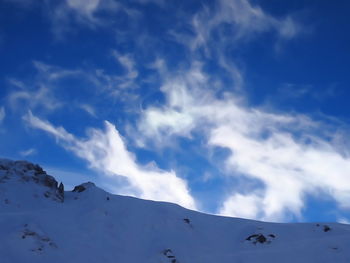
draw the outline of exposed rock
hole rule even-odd
[[[166,249],[163,251],[163,255],[167,257],[170,261],[172,263],[178,263],[178,261],[174,255],[171,249]]]
[[[266,236],[260,233],[261,234],[253,234],[247,237],[246,240],[248,241],[250,241],[254,244],[260,243],[261,244],[268,243],[266,244],[271,243],[271,239],[268,238],[271,237],[269,238],[273,238],[277,237],[273,234],[270,234]]]
[[[254,234],[249,236],[246,238],[246,240],[251,241],[253,237],[254,238],[258,237],[258,234]]]
[[[58,192],[61,194],[65,193],[64,192],[64,186],[62,182],[61,182],[58,188]]]
[[[40,185],[44,186],[42,194],[47,198],[50,198],[54,200],[59,202],[63,202],[64,194],[63,184],[59,190],[58,183],[53,176],[48,175],[43,168],[36,164],[31,163],[26,161],[15,161],[4,159],[0,159],[0,183],[5,183],[10,180],[17,180],[26,183],[33,182]]]
[[[328,232],[332,230],[331,229],[328,225],[323,225],[323,230],[324,232]],[[316,226],[319,227],[320,227],[320,224],[317,223]]]
[[[323,231],[326,232],[330,231],[331,229],[328,225],[324,225],[323,227]]]
[[[62,182],[60,182],[58,189],[58,193],[63,196],[61,197],[64,197],[64,186]]]
[[[168,257],[173,257],[172,250],[170,249],[166,249],[163,251],[163,255],[167,256]]]
[[[267,240],[265,236],[261,234],[256,238],[257,243],[258,242],[261,243],[265,243]]]
[[[56,195],[59,200],[61,200],[61,202],[64,202],[64,186],[62,182],[61,181],[57,189]]]
[[[84,191],[89,188],[94,187],[95,187],[95,184],[91,182],[87,182],[77,186],[75,186],[72,192],[77,192],[79,193]]]
[[[188,224],[190,223],[190,219],[186,218],[184,218],[183,221]]]
[[[79,193],[85,191],[86,189],[84,186],[80,185],[76,186],[75,186],[73,190],[73,192],[78,192]]]
[[[57,248],[57,245],[47,236],[42,233],[39,233],[43,231],[35,231],[28,228],[28,224],[26,224],[24,225],[25,229],[22,232],[22,236],[20,237],[24,240],[28,238],[33,239],[35,242],[35,247],[31,249],[31,251],[36,252],[42,252],[47,245],[50,247],[55,248]]]

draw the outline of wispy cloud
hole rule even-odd
[[[74,29],[74,25],[78,24],[84,25],[91,28],[96,28],[101,22],[95,15],[95,14],[100,6],[100,0],[90,0],[86,1],[74,0],[67,0],[65,1],[61,1],[57,6],[49,2],[46,8],[49,10],[49,18],[52,23],[52,29],[56,37],[60,39],[64,38],[64,34]]]
[[[68,7],[74,10],[80,14],[88,17],[92,17],[94,13],[97,9],[99,6],[101,1],[99,0],[89,0],[85,1],[79,0],[67,0],[66,2]]]
[[[336,221],[343,224],[350,224],[350,221],[345,218],[340,218]]]
[[[48,13],[48,17],[52,25],[52,30],[57,39],[64,40],[67,33],[75,32],[82,27],[88,28],[92,30],[113,26],[116,20],[115,17],[118,13],[122,13],[132,17],[137,17],[138,12],[128,7],[119,1],[109,0],[67,0],[65,1],[61,1],[57,3],[53,1],[48,1],[46,4],[45,9]]]
[[[135,64],[137,64],[131,55],[132,54],[121,54],[115,50],[112,53],[113,56],[117,61],[124,69],[125,70],[124,74],[119,77],[119,78],[115,79],[115,84],[121,89],[133,88],[138,87],[136,80],[139,74]]]
[[[277,94],[274,95],[275,99],[282,101],[289,100],[294,100],[307,97],[311,98],[311,99],[320,101],[334,97],[337,93],[337,85],[334,83],[325,88],[320,89],[314,85],[308,84],[299,84],[287,83],[283,83],[279,89],[277,90]]]
[[[249,0],[221,0],[214,3],[213,6],[204,6],[203,9],[192,17],[191,24],[195,37],[189,42],[189,38],[178,33],[174,34],[175,38],[184,44],[189,44],[192,50],[195,50],[203,47],[208,53],[210,46],[221,45],[218,51],[222,51],[224,46],[228,44],[237,45],[239,40],[245,40],[253,38],[258,34],[271,31],[276,32],[281,39],[290,39],[297,35],[300,30],[299,25],[289,16],[279,19],[272,16],[267,13],[257,5],[253,5]]]
[[[54,110],[61,107],[61,103],[55,99],[49,87],[45,86],[40,86],[36,89],[30,90],[20,90],[12,91],[8,97],[8,101],[12,109],[17,110],[21,104],[21,109],[23,109],[23,102],[28,108],[33,109],[38,107],[42,107],[47,110]]]
[[[118,27],[112,32],[121,37],[116,40],[129,48],[108,53],[122,69],[122,73],[112,74],[109,68],[65,69],[40,62],[33,62],[38,72],[34,84],[14,79],[10,81],[14,88],[8,96],[9,103],[14,109],[24,101],[26,105],[25,111],[39,108],[54,110],[68,104],[64,100],[59,100],[58,91],[62,86],[59,82],[74,79],[75,89],[87,88],[74,93],[74,101],[68,105],[82,109],[92,116],[96,116],[95,109],[99,109],[93,99],[98,93],[99,101],[115,105],[115,100],[123,100],[131,104],[142,97],[135,91],[145,83],[142,78],[151,71],[159,73],[149,83],[155,87],[160,87],[165,103],[151,101],[139,112],[141,116],[136,128],[126,135],[143,147],[173,147],[181,136],[191,140],[200,133],[202,146],[211,151],[222,147],[230,153],[223,158],[223,172],[228,177],[248,182],[233,188],[217,211],[222,214],[270,220],[285,220],[289,215],[301,217],[306,196],[322,193],[332,197],[342,209],[349,209],[350,181],[347,172],[350,168],[349,139],[346,126],[336,120],[323,121],[313,116],[291,113],[251,106],[244,95],[245,75],[235,58],[235,51],[263,34],[273,35],[272,42],[294,39],[300,32],[302,28],[292,15],[274,17],[252,1],[244,0],[220,0],[202,5],[191,13],[182,10],[173,14],[177,22],[165,29],[168,34],[151,35],[150,30],[140,30],[145,25],[141,24],[132,29]],[[172,171],[161,170],[154,164],[140,165],[134,155],[128,149],[124,139],[110,122],[106,122],[105,129],[89,129],[85,138],[80,138],[69,132],[29,113],[24,119],[32,126],[54,136],[60,145],[86,161],[94,168],[113,178],[125,178],[128,182],[125,192],[139,197],[176,202],[194,209],[195,203],[188,189],[187,182]],[[137,11],[127,8],[125,3],[106,0],[69,0],[46,5],[56,35],[64,35],[67,31],[80,29],[77,25],[93,29],[113,25],[113,17],[122,11],[130,18],[139,16]],[[164,48],[157,49],[157,44],[169,36],[178,49],[182,51],[181,56],[162,54]],[[310,94],[310,86],[296,90],[294,86],[288,86],[283,92],[289,92],[297,98]],[[161,1],[146,0],[139,3],[145,4],[152,2],[165,3]],[[108,14],[109,20],[99,14]],[[84,99],[78,98],[86,91]],[[210,172],[210,179],[216,176]],[[130,6],[141,6],[134,3]],[[155,63],[149,64],[153,58]],[[93,98],[87,102],[85,98]]]
[[[27,157],[33,155],[37,153],[36,149],[32,148],[26,150],[20,151],[20,155],[24,157]]]
[[[14,111],[23,110],[25,111],[29,109],[33,110],[38,108],[44,111],[53,111],[61,107],[64,103],[58,99],[55,93],[56,88],[53,82],[59,78],[76,73],[67,70],[63,71],[59,71],[55,68],[46,64],[34,60],[33,65],[37,72],[37,73],[31,81],[20,80],[12,77],[8,78],[8,82],[11,87],[10,91],[7,96],[7,102]]]
[[[220,73],[233,82],[232,88],[242,91],[244,87],[244,78],[242,70],[237,64],[239,52],[233,52],[240,49],[247,43],[257,39],[259,36],[268,33],[278,36],[272,41],[280,50],[282,41],[286,41],[294,38],[300,34],[301,28],[298,21],[290,15],[283,16],[276,18],[265,11],[259,6],[247,0],[220,0],[201,5],[201,9],[186,18],[188,30],[183,30],[183,25],[169,29],[168,34],[177,42],[187,49],[189,53],[188,58],[191,65],[196,61],[205,61],[208,59],[213,60],[220,69]]]
[[[216,79],[203,72],[201,65],[197,63],[188,70],[164,77],[165,81],[161,88],[166,97],[166,104],[160,107],[150,107],[144,111],[139,125],[140,133],[147,136],[148,142],[153,144],[155,139],[157,146],[169,146],[168,141],[172,141],[179,136],[185,136],[190,139],[194,131],[202,133],[206,138],[208,147],[222,147],[230,150],[231,154],[225,161],[227,175],[248,180],[257,180],[261,183],[258,187],[234,189],[222,206],[218,213],[230,215],[271,220],[283,220],[289,215],[300,216],[304,205],[303,199],[306,195],[321,192],[331,196],[338,202],[339,206],[345,209],[350,208],[347,201],[350,195],[350,185],[349,176],[347,172],[350,167],[350,155],[348,150],[337,143],[335,134],[337,134],[339,125],[326,124],[309,116],[268,111],[262,108],[251,107],[241,98],[232,93],[228,93],[223,97],[217,97],[214,90],[210,88]]]
[[[85,104],[80,104],[79,107],[90,115],[95,118],[97,117],[95,109],[91,105]]]
[[[119,74],[107,74],[104,70],[97,68],[64,68],[57,66],[48,64],[38,61],[34,61],[33,65],[36,70],[36,74],[31,78],[27,80],[20,80],[13,77],[7,79],[10,86],[10,90],[6,97],[6,101],[12,110],[24,112],[28,110],[40,110],[43,112],[54,112],[63,108],[63,106],[70,108],[79,108],[83,110],[93,117],[97,117],[95,109],[99,101],[104,105],[104,101],[95,99],[97,94],[99,98],[108,98],[109,102],[114,101],[135,101],[139,98],[134,89],[139,86],[135,80],[138,74],[137,70],[135,69],[134,62],[128,55],[120,55],[119,59],[122,61],[122,65],[127,71]],[[65,88],[67,85],[75,85],[70,89]],[[67,104],[68,97],[70,98]]]
[[[123,55],[118,52],[115,50],[111,53],[113,53],[113,55],[117,60],[126,70],[126,77],[130,79],[134,79],[137,78],[138,74],[138,72],[135,67],[135,62],[132,58],[130,54],[125,54]]]
[[[34,116],[30,112],[25,116],[25,120],[33,127],[44,131],[54,136],[62,146],[88,162],[91,167],[98,170],[109,176],[121,176],[127,178],[129,190],[128,194],[131,194],[142,198],[156,200],[174,202],[189,208],[195,208],[195,203],[190,194],[185,180],[176,176],[175,172],[161,170],[153,163],[143,166],[138,164],[133,154],[127,150],[124,140],[114,126],[110,122],[105,122],[105,130],[91,129],[88,132],[88,138],[84,139],[79,139],[67,132],[64,128],[55,126]]]
[[[2,123],[6,116],[5,108],[4,107],[0,107],[0,125]]]

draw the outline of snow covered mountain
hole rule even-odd
[[[113,195],[98,188],[92,183],[86,183],[76,187],[73,191],[64,191],[63,186],[45,172],[40,166],[23,161],[0,160],[0,263],[27,263],[54,262],[95,263],[103,262],[110,263],[181,263],[286,262],[334,262],[341,263],[350,262],[350,225],[331,223],[283,224],[270,223],[209,215],[185,209],[175,204],[142,200],[130,197]]]

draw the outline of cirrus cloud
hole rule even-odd
[[[4,107],[0,107],[0,124],[1,124],[3,120],[4,120],[6,116],[5,109]]]
[[[231,153],[225,160],[226,176],[242,177],[248,180],[257,180],[262,184],[254,189],[234,189],[218,211],[222,214],[278,221],[285,220],[288,215],[301,216],[301,212],[304,207],[304,199],[306,195],[315,195],[321,192],[332,197],[342,209],[349,209],[350,183],[348,172],[350,168],[350,158],[349,151],[337,142],[342,127],[338,125],[331,125],[306,115],[285,113],[268,111],[263,108],[249,106],[244,100],[231,92],[219,98],[211,88],[216,79],[206,74],[198,62],[187,71],[182,71],[178,75],[164,76],[165,81],[161,89],[166,97],[166,104],[160,107],[150,107],[144,110],[139,126],[140,133],[145,135],[148,145],[152,145],[156,139],[157,145],[169,146],[169,141],[175,142],[177,137],[186,137],[191,139],[192,133],[199,132],[204,134],[208,148],[222,147],[228,149]],[[348,140],[346,137],[342,136],[343,140]]]
[[[189,208],[196,209],[195,202],[189,191],[185,180],[177,176],[174,171],[165,171],[158,168],[155,164],[151,163],[145,166],[139,165],[136,161],[135,156],[127,150],[124,140],[115,127],[109,122],[105,121],[105,130],[93,129],[89,129],[87,139],[80,139],[69,133],[63,127],[56,127],[46,121],[40,119],[33,115],[30,111],[24,118],[31,127],[42,130],[54,136],[61,145],[66,149],[72,152],[89,163],[90,167],[102,172],[106,175],[111,176],[121,176],[126,178],[129,183],[124,193],[142,198],[163,201],[174,202]]]

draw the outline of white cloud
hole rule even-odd
[[[64,39],[66,33],[73,32],[78,29],[78,26],[83,26],[93,30],[102,27],[111,26],[113,20],[110,16],[116,15],[119,11],[123,11],[128,14],[132,13],[118,1],[112,0],[67,0],[65,1],[61,1],[57,3],[50,1],[47,2],[46,10],[49,12],[49,18],[52,23],[52,30],[57,39]]]
[[[119,102],[129,102],[138,100],[138,96],[135,92],[131,91],[138,86],[134,79],[138,73],[135,68],[133,60],[127,55],[120,58],[124,63],[127,70],[126,74],[123,73],[119,75],[107,74],[103,69],[92,69],[78,68],[68,69],[52,65],[37,61],[33,61],[33,65],[37,72],[30,80],[25,80],[21,81],[15,78],[7,78],[11,88],[6,97],[6,101],[12,110],[23,112],[30,110],[34,111],[39,110],[46,113],[62,109],[65,105],[65,109],[74,107],[82,109],[93,117],[96,117],[96,107],[105,105],[105,99],[110,99],[111,97]],[[80,90],[74,96],[72,101],[67,102],[67,98],[72,98],[71,94],[72,90]],[[67,88],[67,82],[73,82],[74,86]],[[139,106],[135,103],[133,103],[136,109]],[[128,106],[130,110],[133,108]]]
[[[223,206],[220,211],[222,215],[229,216],[245,218],[256,218],[258,214],[259,216],[260,210],[259,208],[262,204],[262,200],[259,196],[255,195],[244,195],[237,193],[227,199],[223,205]]]
[[[64,105],[64,102],[58,100],[56,96],[56,87],[54,82],[65,77],[78,74],[78,72],[66,70],[62,70],[57,67],[54,67],[37,61],[33,61],[33,66],[38,71],[31,82],[21,81],[15,78],[9,78],[7,82],[11,85],[11,89],[7,96],[7,102],[13,110],[23,111],[38,109],[48,111],[53,111],[60,108]]]
[[[82,15],[84,15],[90,17],[92,16],[99,6],[100,2],[100,0],[68,0],[66,1],[68,6],[69,7]]]
[[[36,128],[43,130],[49,133],[55,137],[56,139],[61,140],[66,143],[69,144],[74,142],[75,140],[74,136],[68,133],[64,128],[60,127],[55,127],[48,122],[40,120],[40,119],[36,117],[30,112],[28,112],[28,114],[24,116],[24,120],[25,120],[31,125]]]
[[[69,32],[75,32],[78,28],[80,26],[86,27],[90,29],[96,29],[98,28],[112,25],[114,20],[112,17],[121,11],[131,16],[135,16],[136,11],[126,7],[120,1],[112,0],[63,0],[61,1],[47,0],[39,2],[34,0],[4,0],[23,8],[33,8],[36,4],[38,8],[42,8],[42,12],[48,18],[52,25],[51,29],[57,39],[61,40],[65,38],[65,34]]]
[[[79,107],[93,117],[97,118],[96,117],[96,113],[95,108],[90,105],[86,104],[80,104]]]
[[[36,149],[32,148],[22,151],[20,151],[20,155],[22,155],[24,157],[28,157],[28,156],[36,154],[37,150],[36,152]]]
[[[133,0],[136,2],[143,4],[148,4],[153,3],[163,7],[165,5],[165,1],[163,0]]]
[[[81,158],[89,162],[91,167],[100,171],[109,176],[124,176],[129,182],[131,191],[128,193],[142,198],[156,200],[174,202],[189,208],[195,208],[195,203],[188,190],[185,180],[177,177],[174,171],[165,171],[158,168],[155,164],[151,163],[145,166],[137,164],[135,157],[132,153],[128,151],[122,137],[113,125],[109,122],[105,122],[105,130],[91,129],[88,132],[88,138],[84,139],[79,139],[67,132],[64,128],[55,126],[34,116],[29,112],[24,118],[32,127],[43,130],[52,135],[67,149],[71,151]]]
[[[23,109],[23,106],[26,105],[31,109],[39,107],[43,107],[45,109],[50,110],[54,110],[62,106],[62,103],[57,100],[54,96],[51,88],[47,86],[39,85],[38,89],[16,90],[12,91],[8,96],[8,101],[13,109],[19,109],[19,108]]]
[[[219,0],[213,8],[204,7],[203,10],[195,15],[192,20],[192,25],[195,35],[195,39],[191,42],[192,49],[203,47],[207,48],[210,41],[214,41],[216,48],[218,43],[221,45],[225,41],[232,43],[240,39],[246,39],[251,37],[258,33],[261,33],[269,31],[275,31],[281,38],[288,39],[293,37],[298,33],[299,28],[296,22],[290,17],[278,19],[266,13],[257,5],[253,5],[247,0]],[[220,26],[229,26],[230,31],[220,31]],[[220,37],[210,35],[215,31],[220,34]],[[215,41],[215,39],[219,39],[220,41]]]
[[[314,194],[322,192],[332,196],[341,208],[346,209],[350,208],[348,201],[350,197],[350,177],[349,173],[350,165],[349,151],[337,141],[349,140],[336,130],[340,123],[332,126],[303,115],[270,112],[262,108],[248,107],[242,98],[237,97],[232,92],[218,98],[211,87],[215,79],[204,73],[198,63],[189,70],[177,74],[164,76],[165,81],[161,89],[166,97],[166,104],[161,107],[150,107],[144,111],[139,126],[140,133],[146,135],[149,144],[155,141],[158,147],[166,145],[178,136],[185,136],[191,138],[192,131],[200,132],[206,136],[208,147],[223,147],[230,150],[231,154],[225,161],[227,174],[234,177],[243,176],[248,180],[258,180],[263,185],[255,189],[244,189],[234,190],[223,204],[220,213],[269,220],[283,220],[288,215],[300,216],[304,205],[303,198],[308,194]]]
[[[184,70],[172,75],[166,68],[166,63],[159,58],[153,66],[157,70],[163,83],[161,90],[167,98],[164,106],[151,106],[144,110],[138,128],[138,145],[146,145],[152,143],[158,147],[173,144],[177,136],[184,136],[190,139],[194,131],[202,133],[205,137],[206,146],[210,148],[221,147],[229,150],[231,154],[225,161],[227,176],[243,177],[247,180],[258,180],[262,185],[251,190],[247,188],[234,189],[222,205],[219,212],[228,215],[273,220],[283,220],[289,212],[299,217],[304,205],[303,200],[306,195],[321,192],[332,196],[342,209],[349,209],[350,181],[347,172],[350,168],[349,151],[344,145],[349,145],[347,137],[333,125],[329,126],[303,115],[272,112],[262,108],[249,107],[243,98],[223,88],[222,80],[204,72],[201,63],[191,62],[192,66],[188,71]],[[128,192],[143,198],[176,202],[188,207],[196,207],[185,182],[172,171],[164,171],[151,164],[147,166],[139,165],[132,153],[128,151],[123,139],[114,126],[107,122],[105,130],[91,129],[85,139],[77,138],[61,127],[57,127],[28,113],[26,119],[33,127],[43,130],[52,135],[67,149],[89,162],[90,166],[111,176],[121,176],[126,177],[131,187]],[[291,17],[275,18],[265,12],[259,7],[246,0],[221,0],[211,9],[205,8],[191,19],[194,38],[182,35],[175,30],[170,30],[179,42],[188,46],[195,52],[204,48],[207,54],[213,53],[220,67],[230,74],[236,86],[240,89],[244,86],[243,76],[235,63],[228,61],[225,55],[226,48],[241,41],[250,39],[263,32],[274,32],[282,39],[290,39],[299,33],[299,26]],[[44,80],[35,92],[26,90],[20,82],[12,82],[19,89],[8,96],[12,105],[18,105],[20,100],[24,100],[31,104],[31,108],[41,105],[46,108],[57,107],[61,104],[54,100],[50,84],[57,80],[72,76],[82,77],[109,94],[119,95],[124,88],[134,87],[139,74],[136,63],[130,54],[121,54],[115,51],[113,55],[125,70],[124,76],[109,75],[99,68],[93,72],[86,72],[82,70],[65,70],[38,62],[34,63]],[[84,24],[91,28],[101,26],[106,21],[97,15],[110,2],[94,0],[85,1],[77,0],[66,1],[53,10],[53,19],[57,30],[63,32],[74,23]],[[80,107],[92,115],[96,114],[88,104],[80,104]],[[111,9],[114,13],[121,8],[118,4]],[[189,58],[202,56],[195,56],[193,52]],[[118,96],[125,99],[130,96]]]
[[[6,116],[5,108],[4,107],[0,107],[0,125],[2,123]]]
[[[339,223],[346,224],[350,224],[350,221],[348,219],[344,218],[340,218],[336,221]]]

